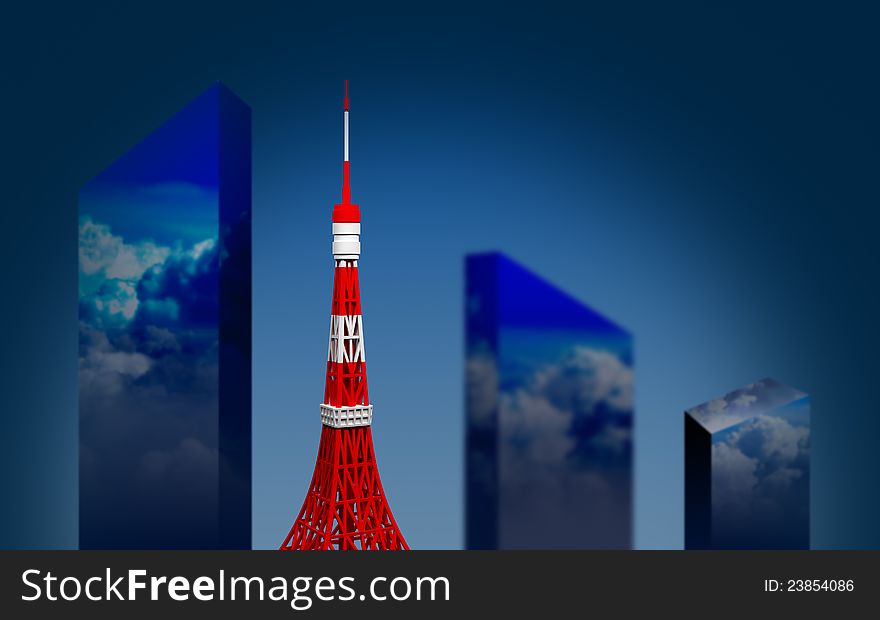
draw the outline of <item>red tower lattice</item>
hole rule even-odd
[[[372,410],[367,389],[358,270],[360,223],[360,207],[350,202],[349,131],[349,108],[348,85],[346,80],[344,107],[344,149],[342,201],[333,210],[333,251],[335,266],[329,343],[324,399],[320,407],[322,428],[315,470],[299,515],[281,546],[281,550],[334,549],[409,549],[394,519],[382,486],[377,467],[371,432]]]

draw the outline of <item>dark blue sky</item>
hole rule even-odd
[[[379,465],[395,515],[413,547],[456,547],[462,543],[462,256],[467,252],[500,249],[627,328],[636,338],[636,544],[645,548],[682,546],[682,410],[769,374],[812,395],[813,542],[820,547],[880,546],[875,400],[879,266],[873,249],[878,220],[877,18],[862,7],[767,3],[583,6],[536,4],[376,6],[201,8],[159,3],[136,13],[114,4],[7,15],[0,42],[8,94],[3,98],[5,217],[2,329],[2,485],[22,511],[6,517],[1,546],[66,546],[76,530],[65,515],[75,514],[76,326],[76,193],[84,183],[219,78],[252,106],[254,135],[254,545],[277,546],[302,498],[314,462],[331,280],[329,214],[339,190],[341,80],[352,83],[352,197],[363,206],[362,287]],[[425,327],[434,338],[428,363],[400,364],[415,353],[406,331]],[[430,416],[420,417],[412,402],[430,402]]]

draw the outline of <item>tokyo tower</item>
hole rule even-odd
[[[307,494],[297,518],[280,548],[284,550],[310,550],[329,549],[352,550],[404,550],[409,548],[394,519],[379,477],[371,431],[373,407],[369,400],[365,364],[362,316],[358,275],[358,261],[360,254],[360,208],[350,201],[349,126],[348,84],[346,80],[344,104],[344,151],[342,201],[334,207],[332,219],[332,248],[335,264],[328,356],[324,397],[320,410],[322,428],[316,465]]]

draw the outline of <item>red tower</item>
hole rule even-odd
[[[328,356],[324,397],[320,410],[322,429],[316,465],[307,494],[297,518],[281,546],[281,550],[338,549],[409,549],[395,521],[382,486],[376,463],[371,431],[372,411],[367,389],[358,270],[360,223],[360,207],[350,202],[349,135],[349,108],[348,85],[346,80],[344,106],[344,152],[342,201],[333,208],[332,226],[335,267]]]

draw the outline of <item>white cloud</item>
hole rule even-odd
[[[505,516],[501,536],[515,546],[521,546],[525,540],[540,540],[549,546],[598,545],[615,544],[596,540],[594,532],[615,532],[610,539],[621,541],[629,538],[626,523],[630,502],[629,480],[625,462],[621,458],[631,449],[632,433],[629,418],[633,404],[633,371],[613,354],[603,350],[576,347],[563,359],[539,368],[517,388],[502,390],[499,403],[498,456],[499,509]],[[553,529],[535,537],[534,524],[549,519],[554,523]]]
[[[171,352],[180,353],[181,347],[175,334],[171,331],[165,328],[148,325],[145,330],[145,338],[142,347],[143,350],[152,355]]]
[[[488,353],[476,353],[469,356],[466,362],[466,394],[469,423],[480,428],[488,428],[491,424],[498,400],[498,373],[494,357]]]
[[[756,472],[758,465],[757,459],[749,458],[733,445],[723,442],[712,446],[712,486],[713,502],[720,506],[730,503],[739,503],[749,501],[751,495],[758,482]]]
[[[724,399],[715,399],[708,402],[705,406],[705,410],[710,413],[714,414],[718,414],[723,412],[727,408],[728,402]]]
[[[79,224],[79,258],[80,270],[87,275],[102,273],[108,279],[138,280],[147,269],[165,261],[171,253],[171,248],[159,246],[149,240],[134,244],[126,244],[122,237],[113,234],[108,226],[94,222],[86,217]]]
[[[809,428],[805,426],[794,426],[784,419],[770,416],[759,416],[733,433],[729,440],[732,444],[736,445],[751,441],[752,445],[756,445],[760,456],[763,460],[773,461],[783,466],[793,461],[803,452],[808,451]]]
[[[214,248],[215,244],[215,239],[210,238],[195,244],[187,253],[193,260],[197,260],[206,252],[208,252]]]
[[[529,477],[528,469],[537,465],[563,470],[567,468],[566,459],[580,440],[572,432],[572,424],[577,416],[593,416],[602,403],[614,414],[629,414],[633,406],[633,371],[610,352],[577,346],[561,363],[548,365],[536,372],[528,383],[512,392],[502,394],[499,408],[502,413],[500,433],[504,460],[502,465],[505,471],[518,471],[517,476]],[[631,441],[631,428],[607,423],[590,440],[592,447],[622,454],[629,446]],[[546,480],[546,473],[539,473]]]
[[[141,377],[149,371],[152,365],[152,358],[140,353],[115,350],[104,332],[83,326],[80,333],[86,341],[80,346],[85,350],[79,361],[79,377],[81,394],[101,394],[105,396],[112,396],[120,393],[127,381]]]
[[[783,467],[771,473],[762,480],[761,484],[768,495],[775,495],[788,489],[794,481],[800,479],[805,474],[802,470],[793,468]]]
[[[501,408],[503,412],[503,421],[500,431],[505,451],[518,462],[524,460],[532,464],[550,464],[561,463],[575,445],[575,440],[569,434],[573,412],[557,408],[541,395],[524,390],[519,390],[514,394],[503,394],[501,398]]]
[[[689,412],[712,433],[740,422],[753,414],[748,410],[758,399],[755,395],[744,393],[734,393],[725,398],[713,399]]]
[[[741,408],[746,408],[757,401],[757,396],[752,394],[742,393],[733,400],[732,403],[735,406]]]
[[[139,311],[146,314],[148,318],[160,322],[177,321],[181,310],[177,300],[172,297],[149,299],[150,286],[156,287],[159,277],[169,270],[171,265],[181,267],[189,277],[197,275],[197,270],[205,268],[203,259],[216,247],[216,240],[211,238],[200,241],[186,251],[177,245],[174,249],[157,245],[151,241],[126,243],[121,236],[114,235],[107,226],[84,217],[79,226],[79,254],[80,272],[90,280],[91,293],[82,295],[80,299],[81,319],[99,328],[124,327]],[[141,290],[141,299],[136,293]],[[150,278],[144,277],[149,272]]]
[[[763,412],[770,411],[781,405],[803,398],[807,394],[768,378],[729,393],[724,397],[709,401],[687,411],[690,415],[712,433],[732,426]]]
[[[630,428],[617,426],[608,425],[594,438],[593,443],[616,453],[624,453],[630,446],[632,432]]]
[[[528,389],[537,394],[544,394],[557,406],[572,406],[576,412],[592,412],[602,401],[614,410],[629,413],[634,407],[633,371],[616,356],[610,352],[580,346],[575,348],[572,352],[562,363],[549,366],[535,375],[532,385]]]
[[[131,353],[119,351],[104,353],[93,351],[88,359],[90,366],[100,372],[112,372],[131,377],[136,378],[141,376],[148,372],[151,366],[151,361],[149,357],[140,353]]]
[[[791,425],[787,420],[768,416],[759,416],[732,432],[722,442],[712,445],[712,493],[719,506],[726,504],[737,504],[744,509],[760,498],[774,501],[787,491],[793,482],[803,477],[806,473],[799,464],[807,455],[809,448],[809,427]]]
[[[123,280],[114,279],[105,281],[97,292],[82,299],[89,317],[83,316],[97,327],[110,327],[123,325],[133,318],[139,306],[136,290],[133,284]]]

